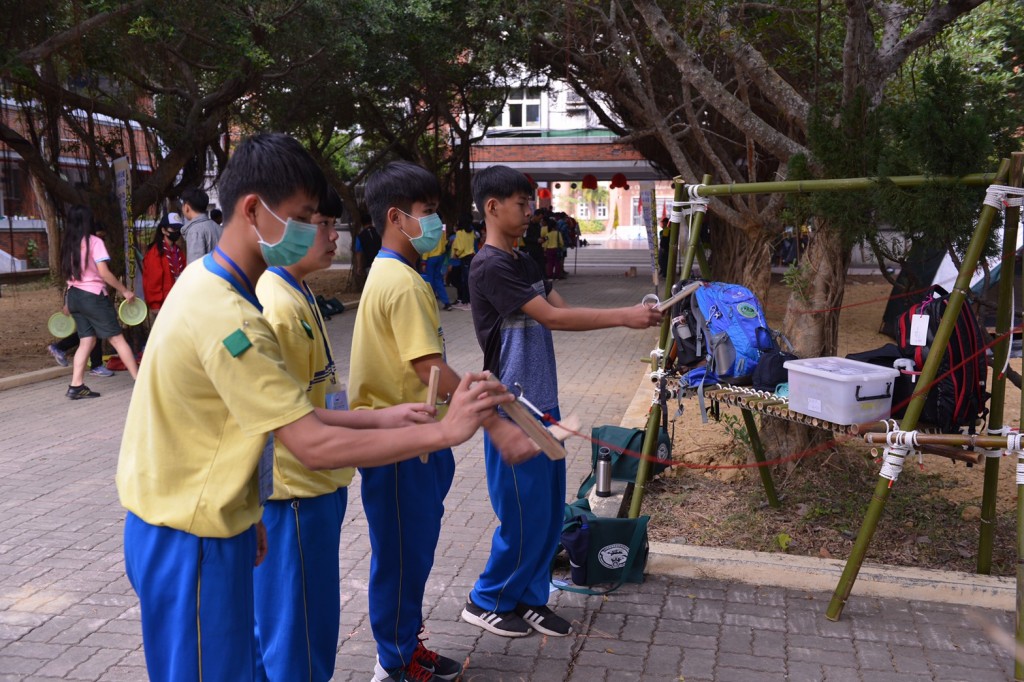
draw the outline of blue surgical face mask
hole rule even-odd
[[[402,213],[407,216],[416,220],[419,224],[421,232],[420,236],[416,237],[411,237],[403,231],[416,251],[422,255],[431,252],[436,248],[444,233],[444,225],[440,217],[436,212],[421,218],[418,218],[398,209]]]
[[[261,252],[268,265],[273,266],[289,266],[294,264],[304,257],[315,240],[317,229],[314,225],[298,221],[290,218],[286,221],[275,214],[260,197],[261,203],[271,215],[286,226],[280,240],[273,244],[264,241],[254,223],[253,228],[258,236]]]

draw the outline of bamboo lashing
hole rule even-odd
[[[440,367],[434,364],[430,369],[428,384],[427,405],[436,406],[440,379]],[[419,457],[420,461],[425,464],[429,461],[429,454],[424,454]]]

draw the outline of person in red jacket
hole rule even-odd
[[[185,267],[186,262],[185,251],[177,245],[181,236],[182,220],[177,213],[169,213],[160,221],[152,242],[145,253],[143,261],[143,288],[145,301],[154,315],[159,311],[171,288]]]

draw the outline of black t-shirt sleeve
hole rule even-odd
[[[536,269],[531,259],[522,255],[515,257],[509,255],[505,257],[489,258],[482,264],[486,269],[480,273],[480,282],[486,282],[487,291],[485,295],[500,317],[506,318],[517,312],[524,305],[541,293],[534,284],[543,282],[542,278],[536,276],[536,283],[532,281],[531,271]]]

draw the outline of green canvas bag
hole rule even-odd
[[[567,591],[594,595],[610,593],[625,583],[642,583],[649,553],[648,532],[649,515],[635,519],[598,517],[591,512],[587,500],[581,499],[565,507],[561,544],[569,556],[571,578],[576,588],[554,581],[555,586]],[[610,584],[610,588],[599,590],[590,589],[584,586]]]
[[[641,453],[646,429],[628,428],[609,425],[604,425],[592,428],[592,471],[579,488],[576,498],[585,498],[596,481],[596,473],[597,459],[601,448],[606,447],[610,450],[611,460],[611,478],[618,481],[635,482],[640,460],[635,454],[624,454],[624,450],[633,453]],[[667,461],[671,459],[671,439],[663,429],[659,429],[658,443],[654,456],[659,460]],[[664,471],[669,466],[659,461],[651,461],[650,476],[652,477]]]

